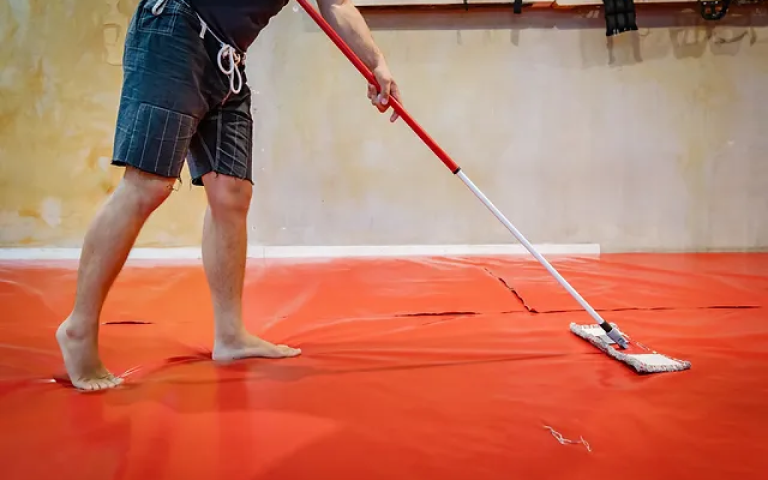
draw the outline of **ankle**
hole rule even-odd
[[[243,328],[216,328],[215,333],[215,344],[220,345],[236,345],[242,343],[243,339],[247,337],[248,335],[247,331]]]
[[[89,321],[86,317],[78,316],[73,313],[59,326],[59,332],[70,339],[75,339],[79,340],[96,337],[98,334],[98,319],[95,321]]]

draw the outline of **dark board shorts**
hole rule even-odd
[[[217,60],[223,45],[206,30],[201,20],[184,0],[165,0],[158,9],[157,0],[141,0],[128,28],[123,59],[124,75],[114,143],[113,165],[130,166],[143,171],[169,178],[179,178],[185,159],[188,163],[193,184],[201,186],[203,175],[213,172],[246,180],[252,183],[252,137],[251,90],[247,87],[243,62],[237,66],[243,82],[239,92],[235,93],[229,78],[220,68]]]

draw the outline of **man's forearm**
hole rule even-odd
[[[350,0],[336,0],[334,1],[319,1],[320,12],[330,25],[361,60],[372,70],[377,68],[385,63],[383,55],[375,43],[369,28],[359,11]]]

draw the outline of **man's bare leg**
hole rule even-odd
[[[73,311],[57,330],[56,335],[70,380],[76,388],[84,390],[98,390],[118,386],[123,381],[110,373],[102,364],[98,350],[99,317],[107,295],[129,254],[143,225],[152,212],[166,199],[172,190],[174,180],[143,173],[128,166],[119,186],[98,213],[86,234],[79,264],[76,298]]]
[[[247,248],[247,214],[252,194],[252,186],[250,182],[232,177],[210,173],[203,177],[209,205],[204,222],[203,241],[202,250],[204,267],[210,288],[213,303],[215,326],[215,339],[212,359],[219,361],[226,361],[251,357],[281,358],[297,356],[302,351],[283,345],[275,345],[250,334],[245,329],[242,318],[242,298]]]

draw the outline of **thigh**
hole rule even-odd
[[[251,92],[248,86],[244,84],[240,92],[230,97],[226,103],[210,111],[200,122],[191,142],[188,161],[193,184],[199,186],[203,185],[202,176],[212,172],[253,182],[252,177],[253,123],[251,112]]]
[[[124,76],[115,136],[113,165],[130,165],[141,170],[163,176],[178,178],[192,138],[200,121],[208,111],[210,103],[218,101],[224,96],[220,76],[212,74],[212,63],[203,40],[198,35],[197,18],[189,7],[181,0],[167,0],[162,9],[152,11],[156,0],[141,0],[127,32],[123,61]]]

